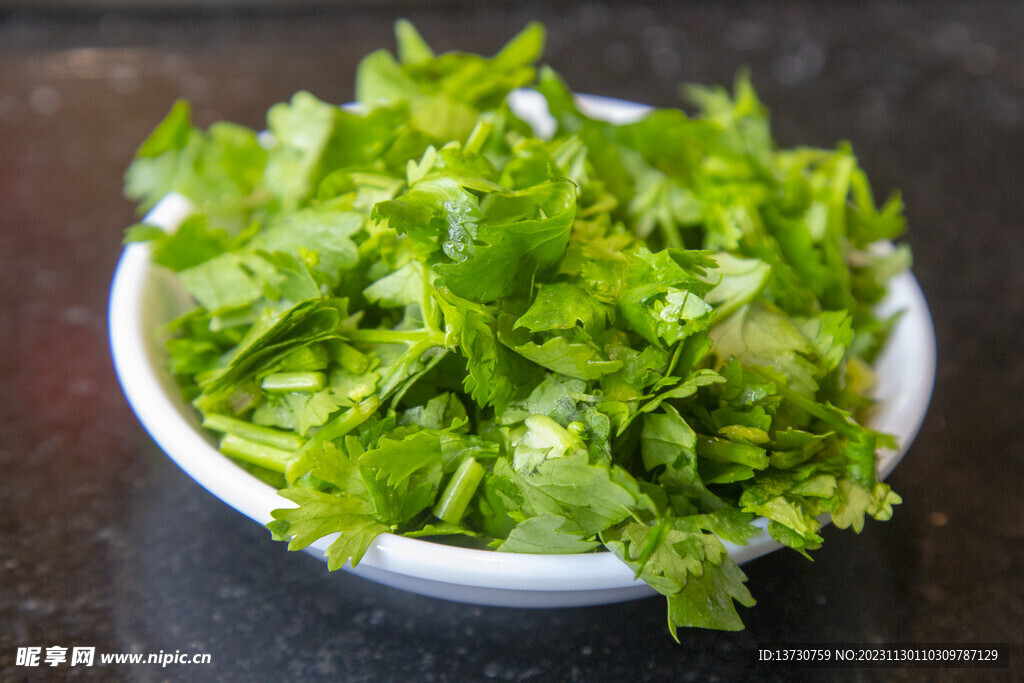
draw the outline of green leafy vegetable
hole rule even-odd
[[[891,276],[910,262],[906,247],[880,251],[872,243],[897,237],[904,228],[898,195],[878,207],[850,148],[778,150],[750,80],[741,73],[733,89],[689,88],[693,110],[652,110],[623,125],[587,117],[556,73],[535,66],[543,49],[544,29],[532,24],[492,58],[456,52],[436,55],[410,23],[399,21],[397,57],[380,49],[357,67],[357,109],[337,107],[303,92],[269,110],[265,135],[224,123],[201,132],[191,124],[188,104],[179,101],[141,147],[125,178],[125,193],[144,211],[170,191],[186,195],[195,210],[172,234],[143,224],[131,227],[125,241],[150,241],[154,262],[176,272],[197,307],[171,324],[169,367],[226,454],[268,482],[293,504],[273,511],[272,534],[297,550],[327,536],[329,569],[357,564],[379,534],[388,532],[518,553],[612,552],[667,599],[669,631],[684,627],[741,629],[738,607],[755,604],[723,542],[742,544],[761,532],[754,517],[767,517],[767,534],[805,555],[820,546],[823,519],[860,532],[866,517],[887,520],[900,498],[877,478],[877,450],[895,442],[864,426],[873,359],[893,324],[873,314]],[[546,100],[555,129],[541,138],[508,104],[511,90],[532,85]]]

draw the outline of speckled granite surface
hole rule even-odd
[[[210,665],[65,667],[59,673],[114,680],[601,680],[874,679],[872,670],[818,671],[758,668],[755,651],[771,642],[1009,642],[1019,676],[1024,635],[1024,504],[1020,493],[1024,460],[1024,277],[1018,271],[1024,258],[1024,5],[1008,3],[772,3],[722,6],[593,3],[449,3],[434,9],[365,3],[332,10],[217,14],[0,11],[0,677],[15,680],[50,672],[15,666],[18,646],[92,646],[103,652],[202,652],[211,654]],[[353,66],[364,52],[392,44],[391,23],[399,14],[411,17],[435,47],[492,51],[531,17],[549,26],[548,61],[579,91],[674,106],[680,82],[729,83],[738,68],[748,66],[782,144],[851,142],[881,194],[900,187],[907,203],[917,276],[932,308],[939,346],[938,378],[931,409],[916,443],[889,481],[906,500],[890,523],[869,525],[859,537],[829,529],[813,563],[781,551],[746,566],[758,607],[743,613],[748,629],[740,634],[685,632],[679,645],[668,636],[660,599],[591,608],[537,611],[477,607],[418,597],[327,570],[315,558],[293,553],[193,483],[151,444],[122,398],[107,355],[106,299],[123,228],[133,221],[132,207],[120,198],[120,177],[135,148],[177,97],[189,98],[202,125],[224,117],[258,127],[268,106],[304,88],[331,102],[351,99]],[[887,670],[884,679],[916,678],[916,671]]]

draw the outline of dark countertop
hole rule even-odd
[[[780,643],[1008,643],[1018,676],[1024,651],[1024,507],[1020,495],[1024,459],[1024,296],[1022,220],[1024,216],[1024,5],[1009,3],[770,3],[725,7],[696,3],[666,8],[609,2],[582,3],[445,3],[434,11],[368,3],[306,11],[144,12],[0,10],[0,670],[5,681],[49,672],[14,665],[18,646],[95,646],[98,652],[209,652],[212,665],[62,667],[59,673],[118,680],[616,680],[720,680],[811,677],[872,678],[877,671],[766,670],[755,662],[757,648]],[[178,96],[190,99],[200,125],[224,118],[260,128],[267,107],[304,88],[329,101],[351,100],[354,65],[370,49],[392,45],[391,22],[405,13],[436,48],[492,52],[532,17],[548,24],[547,58],[577,91],[674,106],[680,82],[730,83],[737,69],[748,65],[781,144],[851,142],[881,197],[900,187],[906,202],[917,277],[930,303],[938,339],[938,377],[930,412],[911,450],[889,481],[905,500],[889,523],[870,523],[860,536],[828,528],[812,563],[791,552],[778,552],[746,566],[758,607],[742,611],[748,630],[737,634],[685,631],[678,645],[668,636],[662,600],[547,611],[478,607],[415,596],[334,572],[306,554],[289,553],[266,532],[201,489],[153,446],[122,397],[109,360],[105,323],[108,287],[133,207],[121,198],[121,175],[137,146]],[[915,670],[882,670],[886,678],[914,678]],[[951,678],[958,671],[930,669],[924,673]]]

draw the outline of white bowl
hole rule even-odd
[[[109,305],[109,332],[115,369],[129,403],[152,438],[195,481],[229,505],[263,526],[272,520],[271,510],[294,505],[217,451],[215,439],[201,428],[198,413],[184,400],[166,369],[165,339],[158,334],[164,324],[195,305],[171,273],[152,264],[148,244],[132,244],[124,250],[113,279]],[[541,555],[502,553],[453,547],[384,533],[375,540],[357,567],[345,569],[376,582],[425,595],[476,604],[531,607],[559,607],[610,603],[650,596],[655,592],[609,552],[574,555]],[[879,476],[886,477],[906,452],[925,416],[935,377],[935,337],[927,305],[918,284],[909,272],[896,276],[880,312],[904,311],[890,343],[877,364],[879,406],[870,426],[897,436],[901,449],[882,453]],[[620,122],[635,119],[647,109],[641,105],[603,98],[583,96],[580,104],[589,114]],[[763,530],[743,546],[725,543],[733,560],[741,564],[782,547],[765,532],[766,519],[755,520]],[[183,198],[172,195],[159,202],[145,222],[173,229],[190,210]],[[542,132],[549,124],[544,100],[534,93],[515,93],[514,106]],[[321,558],[333,535],[311,545],[307,550]]]

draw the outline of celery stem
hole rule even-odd
[[[366,329],[356,329],[345,333],[346,339],[351,342],[386,344],[406,343],[411,344],[427,339],[434,341],[440,340],[435,345],[443,345],[443,335],[433,330],[422,329],[406,330]]]
[[[312,393],[324,388],[326,384],[326,376],[321,372],[289,372],[273,373],[262,378],[261,387],[264,391],[276,393],[298,392],[307,393]]]
[[[257,443],[285,451],[295,451],[302,447],[306,440],[296,434],[236,419],[220,414],[211,413],[206,415],[203,420],[202,427],[225,434],[230,434]]]
[[[226,434],[221,438],[220,449],[224,454],[264,468],[275,472],[284,473],[287,467],[296,457],[295,453],[279,449],[259,443],[231,434]]]
[[[445,522],[452,524],[459,524],[483,477],[485,472],[484,468],[472,457],[466,457],[452,476],[433,511],[435,516]]]

